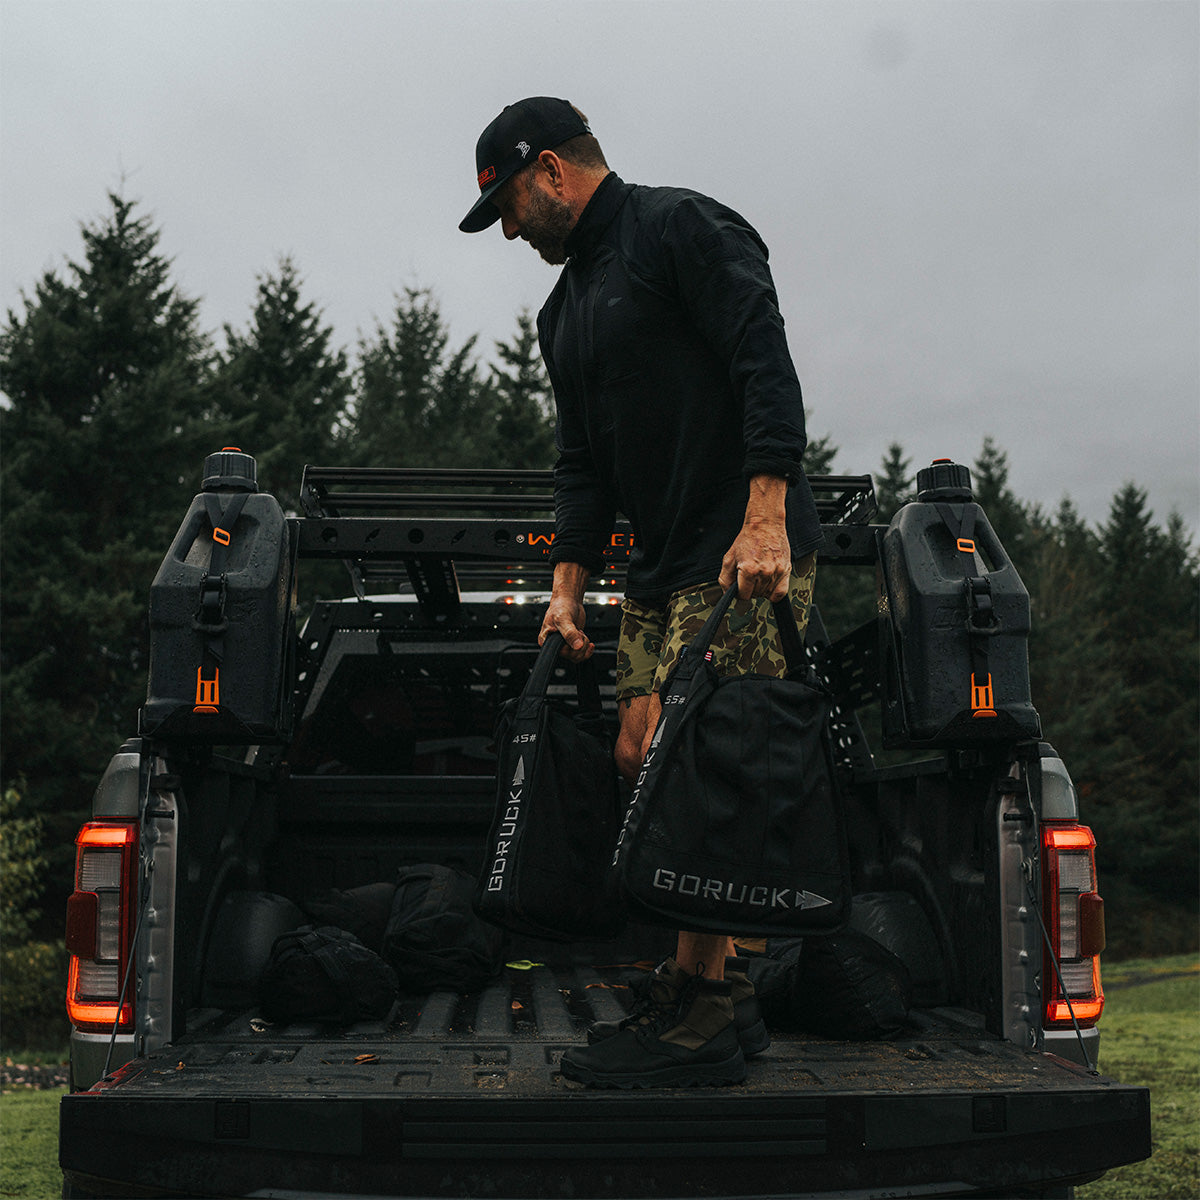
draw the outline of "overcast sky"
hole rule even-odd
[[[556,276],[524,243],[507,244],[497,228],[468,237],[456,225],[475,197],[475,138],[505,103],[533,93],[568,97],[587,113],[612,165],[627,181],[692,186],[741,210],[766,240],[814,436],[831,435],[840,472],[875,471],[889,443],[900,442],[916,467],[940,455],[972,462],[988,434],[1009,454],[1013,490],[1052,509],[1068,493],[1092,523],[1105,519],[1112,494],[1130,479],[1146,488],[1159,521],[1175,508],[1200,529],[1200,240],[1198,147],[1200,8],[1194,0],[860,0],[743,2],[565,0],[0,0],[0,308],[15,309],[43,273],[81,255],[79,225],[105,216],[107,190],[122,190],[154,218],[182,291],[201,300],[204,328],[246,327],[258,276],[290,254],[343,347],[387,317],[405,285],[433,288],[456,346],[477,333],[482,356],[514,333],[516,312],[539,307]]]

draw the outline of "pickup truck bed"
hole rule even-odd
[[[587,1022],[620,1014],[628,967],[564,962],[509,968],[479,994],[404,996],[387,1019],[328,1032],[311,1023],[271,1027],[254,1012],[193,1011],[180,1043],[128,1064],[93,1090],[63,1100],[64,1168],[128,1177],[128,1162],[137,1161],[136,1181],[157,1196],[176,1190],[210,1195],[391,1194],[399,1178],[410,1195],[649,1196],[856,1194],[943,1195],[994,1185],[997,1195],[1016,1196],[1026,1180],[1045,1180],[1045,1160],[1058,1162],[1066,1184],[1128,1158],[1132,1132],[1148,1125],[1148,1093],[1095,1076],[1061,1059],[1020,1049],[987,1033],[973,1013],[955,1009],[913,1010],[911,1030],[888,1041],[851,1042],[777,1033],[768,1052],[753,1060],[745,1083],[723,1090],[598,1092],[562,1078],[556,1067],[563,1050],[582,1039]],[[280,1152],[290,1156],[289,1189],[272,1188]],[[152,1100],[156,1137],[148,1147],[139,1127]]]
[[[1067,1196],[1073,1185],[1150,1154],[1149,1093],[1093,1074],[1098,1030],[1043,1029],[1048,984],[1044,923],[1062,911],[1062,883],[1043,898],[1044,825],[1081,830],[1068,773],[1049,742],[1015,735],[883,765],[869,749],[858,710],[894,720],[903,662],[887,606],[857,629],[831,640],[815,607],[807,634],[809,658],[835,698],[826,741],[846,819],[855,904],[862,901],[863,931],[901,959],[913,982],[909,1022],[899,1035],[874,1041],[824,1040],[773,1019],[773,1043],[738,1087],[620,1092],[588,1088],[562,1078],[557,1064],[593,1020],[615,1018],[632,1003],[630,976],[672,952],[673,933],[630,927],[617,942],[563,945],[511,937],[499,975],[475,993],[403,994],[385,1020],[339,1028],[310,1024],[270,1025],[253,1006],[269,946],[325,891],[386,883],[405,865],[439,863],[479,873],[495,802],[494,719],[497,706],[519,693],[534,657],[553,531],[548,475],[309,468],[302,488],[306,517],[287,522],[277,582],[288,584],[297,559],[342,560],[350,566],[357,600],[319,602],[275,665],[292,688],[295,733],[258,749],[144,734],[119,750],[95,793],[94,819],[137,830],[139,853],[122,895],[137,1019],[122,1031],[80,1027],[73,1035],[73,1092],[63,1098],[59,1139],[65,1196],[485,1197],[734,1197]],[[868,523],[875,507],[869,477],[813,479],[826,535],[820,567],[882,570],[888,529]],[[610,713],[618,609],[607,581],[630,551],[621,528],[587,617]],[[961,564],[954,557],[950,592],[930,622],[949,637],[963,627]],[[921,679],[958,677],[936,653]],[[240,659],[257,662],[270,647],[248,636]],[[191,585],[174,599],[190,638]],[[189,684],[197,669],[183,637],[179,658]],[[997,598],[1019,585],[992,569]],[[1023,666],[1023,641],[1007,657]]]

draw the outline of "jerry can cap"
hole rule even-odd
[[[238,447],[224,447],[221,451],[208,455],[205,460],[202,481],[202,491],[231,489],[257,493],[257,482],[256,461],[251,455],[243,453]]]
[[[930,466],[920,469],[917,474],[918,500],[922,502],[943,501],[972,501],[973,495],[970,473],[968,468],[949,459],[935,459]]]

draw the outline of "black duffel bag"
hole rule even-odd
[[[463,993],[479,990],[500,971],[504,961],[504,937],[501,931],[479,919],[472,908],[473,878],[461,869],[439,864],[421,863],[399,869],[394,897],[380,952],[395,971],[402,991],[417,993],[441,990]]]
[[[305,926],[276,938],[259,986],[260,1004],[265,1016],[276,1023],[311,1020],[344,1024],[386,1018],[398,996],[396,973],[382,958],[347,931],[329,926]]]
[[[804,652],[789,602],[773,605],[789,670],[786,679],[755,675],[719,677],[706,657],[711,639],[736,595],[736,586],[729,589],[663,685],[661,715],[625,819],[614,859],[630,913],[648,922],[687,930],[749,936],[790,936],[833,931],[847,919],[851,901],[845,831],[823,739],[829,699],[813,680],[803,682]]]
[[[512,931],[554,940],[615,937],[624,925],[624,913],[610,865],[622,814],[619,786],[593,662],[574,664],[577,704],[548,699],[546,694],[564,642],[556,631],[547,637],[521,695],[503,705],[497,720],[497,806],[475,895],[475,909],[484,919]]]

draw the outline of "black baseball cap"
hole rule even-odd
[[[589,127],[568,101],[549,97],[532,97],[507,106],[485,129],[478,140],[476,150],[477,179],[481,195],[458,227],[464,232],[481,232],[501,217],[491,199],[502,185],[520,169],[537,158],[543,150],[553,149],[576,136],[590,132]]]

